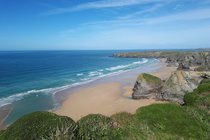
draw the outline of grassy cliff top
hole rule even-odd
[[[191,55],[204,54],[204,55],[210,51],[201,51],[203,52],[195,51],[146,51],[144,52],[126,52],[113,54],[113,56],[118,57],[129,57],[133,58],[131,57],[137,58],[135,57],[139,58],[137,57],[142,58],[161,58],[174,57],[186,55]]]
[[[155,83],[156,84],[161,83],[161,79],[157,77],[150,74],[144,73],[142,74],[140,74],[137,79],[137,81],[140,81],[144,79],[149,83]]]
[[[75,133],[76,124],[71,118],[67,117],[59,116],[53,113],[47,112],[36,112],[28,115],[26,115],[19,119],[10,126],[0,135],[0,140],[2,139],[9,140],[23,140],[38,139],[36,140],[43,139],[65,139],[69,138],[70,140],[75,138],[73,137],[75,137],[74,131]]]
[[[80,140],[81,139],[87,140],[91,138],[92,139],[115,139],[114,128],[113,122],[111,118],[98,114],[93,114],[86,116],[80,119],[77,124],[78,124],[79,129],[78,130],[78,139]]]
[[[144,107],[138,109],[135,114],[124,113],[118,113],[109,117],[98,114],[85,116],[76,123],[71,118],[59,116],[48,112],[38,112],[27,115],[19,119],[5,130],[0,132],[0,140],[25,140],[42,139],[83,140],[129,140],[133,139],[137,140],[158,139],[170,140],[181,139],[203,139],[201,140],[209,139],[210,135],[210,80],[203,80],[199,86],[192,92],[185,95],[184,99],[186,104],[182,106],[173,103],[155,104]],[[146,74],[146,78],[153,79],[157,79],[149,75]]]

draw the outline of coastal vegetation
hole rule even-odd
[[[135,58],[166,58],[166,63],[168,63],[168,66],[177,66],[181,63],[185,66],[183,67],[193,66],[197,66],[201,68],[199,69],[205,69],[209,70],[210,64],[210,51],[208,50],[200,50],[202,51],[194,50],[190,50],[188,51],[155,51],[137,52],[125,52],[121,53],[113,54],[114,57],[118,57]]]
[[[197,71],[210,71],[210,66],[206,65],[204,66],[200,66],[194,69]]]
[[[131,114],[123,112],[121,113],[115,114],[110,117],[108,117],[98,114],[85,116],[76,123],[71,118],[59,116],[48,112],[37,112],[24,116],[11,125],[4,131],[0,131],[0,140],[8,140],[12,139],[21,140],[28,139],[26,140],[35,139],[49,139],[92,140],[129,140],[134,139],[138,140],[147,139],[196,139],[207,140],[210,136],[210,80],[203,80],[198,87],[193,92],[187,93],[184,97],[185,104],[182,106],[172,103],[155,104],[144,107],[138,109],[135,114]]]
[[[5,130],[0,131],[0,140],[31,140],[35,139],[56,140],[145,140],[163,140],[167,139],[172,140],[183,139],[198,140],[196,139],[206,140],[210,138],[210,78],[208,68],[210,65],[210,52],[187,52],[160,52],[128,53],[114,54],[118,57],[146,57],[165,58],[169,66],[178,66],[177,71],[175,71],[165,80],[150,74],[144,73],[139,75],[134,86],[132,97],[133,99],[152,98],[158,100],[171,101],[163,103],[154,104],[137,109],[135,114],[123,112],[115,114],[110,117],[104,116],[100,114],[91,114],[84,117],[76,122],[71,118],[57,115],[49,112],[36,112],[23,116],[12,124]],[[196,69],[189,69],[193,66]]]
[[[113,54],[113,56],[119,57],[123,57],[136,58],[136,57],[143,58],[162,58],[171,57],[171,56],[173,57],[183,55],[190,55],[195,53],[191,51],[182,51],[184,52],[178,51],[145,51],[143,52],[126,52]]]
[[[150,98],[153,94],[157,94],[161,92],[162,84],[162,80],[158,77],[152,75],[150,74],[144,73],[139,75],[134,86],[133,91],[132,97],[133,99],[137,99]]]
[[[161,83],[161,79],[157,77],[150,74],[144,73],[140,75],[139,76],[137,80],[141,80],[143,78],[148,82],[155,83],[156,84],[160,84]]]
[[[76,124],[71,118],[67,117],[59,116],[53,113],[47,112],[34,112],[19,119],[10,126],[1,134],[0,135],[0,139],[3,140],[30,140],[34,139],[38,140],[45,139],[49,140],[52,139],[75,139],[77,126]]]
[[[112,119],[108,117],[98,114],[92,114],[87,116],[86,116],[80,119],[77,124],[78,124],[78,140],[86,140],[107,139],[116,139],[117,137],[114,132],[115,127]]]

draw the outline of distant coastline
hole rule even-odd
[[[176,70],[176,67],[167,67],[164,59],[159,59],[159,62],[150,65],[146,65],[142,67],[126,72],[116,75],[108,77],[105,77],[89,84],[83,86],[77,87],[73,90],[69,90],[63,91],[66,97],[61,104],[61,106],[56,110],[54,112],[59,115],[71,117],[76,121],[80,119],[80,118],[89,114],[102,114],[108,116],[110,116],[116,113],[123,112],[135,113],[136,109],[139,107],[149,105],[155,103],[161,103],[153,99],[147,99],[138,101],[131,99],[132,90],[135,83],[136,79],[139,74],[144,72],[153,74],[158,76],[162,78],[163,80],[168,78],[172,72]]]
[[[30,111],[46,110],[55,112],[62,115],[66,115],[71,117],[77,120],[85,114],[78,113],[78,112],[82,112],[86,114],[100,112],[100,108],[94,110],[86,109],[88,111],[80,111],[76,107],[72,102],[71,96],[74,96],[78,101],[83,98],[83,94],[90,90],[91,92],[93,89],[93,95],[89,96],[95,96],[97,101],[102,100],[96,96],[97,92],[105,92],[100,90],[104,88],[110,90],[111,95],[106,99],[112,99],[111,96],[114,96],[115,92],[122,95],[116,98],[122,99],[127,98],[128,100],[131,96],[132,89],[135,82],[136,78],[139,74],[144,72],[149,73],[153,73],[162,79],[167,79],[170,74],[179,67],[186,68],[190,66],[196,66],[200,69],[208,69],[208,67],[204,67],[207,60],[203,59],[200,51],[193,50],[189,51],[180,51],[157,51],[135,52],[130,52],[126,53],[121,51],[117,53],[112,51],[108,53],[99,51],[99,55],[95,52],[88,51],[88,56],[90,58],[96,54],[97,62],[92,66],[97,66],[97,69],[95,68],[88,71],[83,71],[90,68],[86,67],[84,70],[78,69],[80,70],[73,74],[76,78],[85,79],[87,74],[91,78],[69,86],[61,86],[58,88],[48,88],[45,90],[31,90],[22,98],[16,102],[15,101],[15,106],[11,105],[9,110],[5,114],[1,115],[1,120],[5,120],[4,124],[9,124],[18,118],[25,114],[29,113]],[[102,114],[106,115],[110,115],[117,112],[122,111],[126,111],[130,112],[128,108],[124,110],[116,109],[108,109],[104,108]],[[52,56],[56,54],[61,56],[66,55],[66,52],[61,51],[57,52],[51,52],[47,55]],[[59,80],[60,74],[58,75],[54,75],[55,79],[46,78],[46,82],[47,84],[55,80]],[[87,59],[85,55],[84,51],[82,51],[82,55],[78,51],[75,58],[85,57],[81,59]],[[35,107],[31,110],[30,105],[30,100],[34,102]],[[73,68],[70,65],[65,73],[69,70],[75,70],[77,67]],[[20,113],[22,106],[26,106],[30,108],[24,108],[24,112]],[[122,90],[127,92],[125,96],[121,91],[123,87],[128,88]],[[65,106],[71,106],[73,110],[67,110]],[[69,58],[72,54],[71,52],[70,54],[64,62],[68,62]],[[136,107],[138,107],[144,104],[138,103],[137,102]],[[67,76],[61,78],[68,78],[72,75],[64,75]],[[103,61],[97,63],[98,59],[102,59]],[[0,98],[0,104],[4,99],[5,98]],[[112,61],[116,61],[114,65],[109,65],[113,63]],[[83,64],[79,60],[77,64]],[[52,68],[46,71],[50,73]],[[88,97],[84,102],[88,103]],[[132,113],[135,111],[134,107],[131,111]],[[74,114],[74,110],[78,110],[77,113]],[[18,95],[14,95],[14,97],[21,97]],[[64,66],[69,65],[68,63],[65,63]],[[39,53],[43,55],[43,51]],[[110,57],[112,53],[114,57]],[[155,101],[148,102],[153,103],[157,101]],[[201,52],[206,53],[206,50]],[[71,80],[66,82],[73,82]],[[89,65],[93,65],[90,62]],[[103,65],[104,62],[107,65]],[[76,116],[70,116],[73,114]],[[107,88],[106,84],[109,85]],[[160,61],[155,61],[158,59]],[[108,84],[113,83],[110,85]],[[88,107],[92,108],[91,106]]]
[[[106,77],[110,77],[118,74],[137,69],[142,66],[151,64],[156,63],[156,59],[122,59],[110,57],[114,52],[93,51],[77,51],[75,56],[75,51],[71,52],[60,51],[56,52],[57,51],[41,52],[43,51],[38,52],[29,51],[31,52],[25,52],[19,53],[12,52],[12,54],[9,52],[0,53],[0,57],[7,55],[15,56],[22,62],[28,64],[24,67],[19,67],[24,69],[18,73],[7,77],[14,77],[14,81],[12,78],[11,80],[14,84],[19,83],[21,84],[23,76],[23,80],[28,79],[28,81],[24,81],[22,85],[19,85],[20,89],[11,87],[2,89],[1,91],[5,91],[4,93],[7,97],[0,97],[0,106],[10,104],[7,112],[1,120],[4,120],[5,124],[7,125],[23,115],[31,112],[32,111],[45,110],[53,111],[60,106],[60,105],[67,95],[64,95],[65,91],[72,90],[85,86],[90,85],[93,81],[97,81]],[[86,63],[89,65],[88,67],[80,68],[72,68],[71,63],[72,62],[68,63],[70,58],[74,59],[78,58],[78,66],[86,64],[84,62],[80,62],[81,56],[85,59],[92,59],[93,55],[97,61],[93,63],[91,61]],[[50,58],[56,55],[62,58],[56,58],[59,59],[55,61],[53,60],[49,61],[50,64],[48,69],[44,68],[49,65],[40,65],[38,69],[38,67],[30,67],[34,60],[30,60],[32,58],[34,59],[36,58],[37,63],[41,63],[41,61],[45,60],[45,55]],[[54,75],[56,68],[54,64],[59,64],[61,60],[66,61],[63,65],[64,68],[61,67],[58,74]],[[48,88],[39,87],[35,88],[34,85],[43,86],[38,83],[44,83]],[[22,56],[27,58],[28,56],[30,59],[28,60],[22,60]],[[20,74],[24,72],[29,74],[21,76]],[[15,94],[9,95],[13,89]],[[43,72],[44,72],[41,77],[38,73]],[[0,111],[3,112],[3,108],[1,106]],[[34,102],[33,106],[29,101]],[[63,60],[63,55],[67,57]],[[73,76],[69,71],[69,70],[73,72]],[[52,83],[53,87],[48,87]],[[26,91],[21,91],[22,89],[26,89]],[[43,58],[38,57],[40,54]],[[15,79],[19,80],[19,82],[16,82]],[[102,59],[98,63],[98,59]],[[50,77],[51,73],[54,74]],[[7,82],[11,82],[8,79]],[[6,94],[8,89],[8,95]],[[41,79],[44,78],[44,81]],[[48,73],[50,74],[48,77]],[[105,63],[105,65],[102,64]]]

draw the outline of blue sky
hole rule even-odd
[[[0,0],[0,50],[44,50],[91,49],[159,49],[202,48],[210,48],[210,0],[96,0],[13,0]]]

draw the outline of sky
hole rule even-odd
[[[0,0],[0,50],[84,50],[137,49],[180,49],[203,48],[210,48],[210,0]]]

